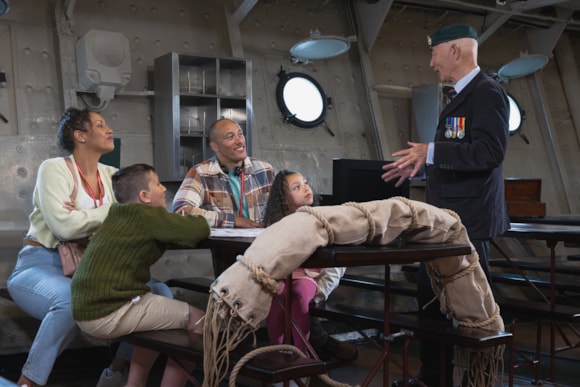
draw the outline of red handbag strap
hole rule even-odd
[[[73,178],[74,186],[70,198],[73,202],[78,190],[77,177],[75,173],[73,164],[71,158],[72,157],[64,157],[66,163],[72,174]]]

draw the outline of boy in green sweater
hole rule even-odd
[[[144,164],[136,164],[119,170],[112,176],[113,188],[118,203],[112,205],[105,221],[92,238],[71,281],[71,300],[73,317],[84,332],[99,338],[116,338],[138,331],[174,329],[184,329],[203,334],[203,311],[184,302],[152,294],[146,284],[150,278],[150,267],[162,257],[168,243],[192,248],[210,235],[210,228],[204,216],[183,216],[166,211],[165,187],[160,183],[154,167]],[[145,386],[149,371],[159,353],[140,347],[134,347],[127,387]],[[168,361],[161,386],[183,386],[187,378],[175,363]]]

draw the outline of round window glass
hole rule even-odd
[[[327,100],[321,87],[315,79],[304,73],[286,73],[282,71],[278,74],[280,78],[277,89],[277,101],[285,122],[291,123],[302,128],[311,128],[321,124],[324,120],[327,108]]]
[[[516,101],[512,96],[508,94],[509,106],[509,135],[513,135],[517,133],[521,130],[522,124],[525,117],[524,114],[519,105]]]

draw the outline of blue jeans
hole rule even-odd
[[[55,360],[60,354],[73,340],[80,331],[72,317],[70,302],[71,297],[70,290],[71,279],[63,275],[60,257],[56,249],[49,249],[44,247],[26,246],[20,251],[16,265],[7,283],[8,290],[15,303],[24,311],[33,317],[42,321],[29,351],[27,360],[21,373],[37,384],[45,385],[53,367]]]
[[[29,351],[27,360],[21,373],[39,385],[46,385],[56,359],[73,340],[80,331],[72,316],[70,302],[71,298],[70,287],[71,279],[63,275],[60,257],[57,250],[27,245],[20,251],[16,265],[7,283],[8,291],[17,305],[28,314],[42,321]],[[171,291],[167,286],[156,280],[151,280],[151,290],[158,294],[171,296]]]

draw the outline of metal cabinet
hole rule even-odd
[[[412,88],[412,109],[413,113],[410,140],[414,142],[427,143],[431,142],[435,139],[435,134],[440,114],[446,104],[443,92],[443,84],[437,83],[418,86]]]
[[[229,118],[239,123],[246,136],[248,154],[251,154],[251,61],[244,59],[188,55],[172,52],[155,59],[154,76],[155,99],[154,116],[154,162],[161,181],[168,182],[181,180],[192,166],[212,156],[207,137],[207,128],[218,118]]]

